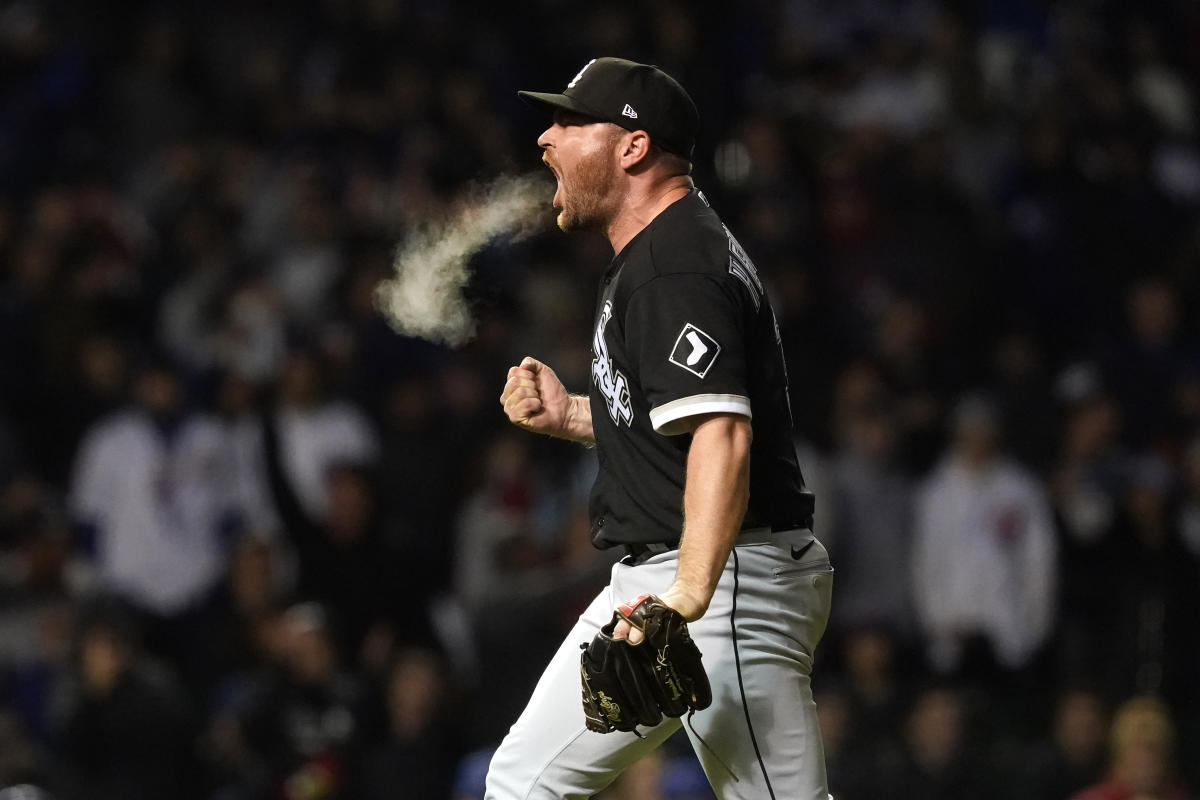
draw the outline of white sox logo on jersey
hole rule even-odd
[[[608,411],[614,422],[618,424],[622,421],[631,426],[633,415],[629,396],[627,379],[620,371],[614,369],[604,336],[606,327],[612,315],[612,301],[606,301],[603,307],[595,331],[593,343],[594,358],[592,364],[592,377],[601,394],[606,398]]]
[[[668,360],[672,363],[703,379],[715,361],[721,350],[720,343],[690,322],[685,324],[678,336]]]

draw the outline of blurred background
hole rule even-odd
[[[746,0],[723,10],[704,4],[344,0],[196,3],[6,0],[0,3],[0,778],[4,799],[339,800],[480,798],[488,755],[519,711],[549,654],[605,578],[614,556],[591,549],[585,517],[592,453],[509,428],[497,402],[508,366],[529,353],[553,365],[571,389],[586,390],[595,281],[611,255],[601,237],[548,234],[474,258],[475,340],[454,351],[393,334],[371,299],[407,229],[446,217],[469,182],[540,169],[535,141],[546,121],[518,101],[517,88],[558,90],[593,56],[617,55],[658,64],[683,81],[702,110],[694,176],[758,265],[784,328],[801,464],[818,497],[817,531],[836,559],[835,609],[814,675],[833,791],[839,799],[1065,798],[1190,798],[1200,786],[1200,298],[1200,7],[1189,0]],[[685,743],[673,741],[607,792],[607,798],[711,798]]]

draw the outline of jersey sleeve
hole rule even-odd
[[[688,429],[681,421],[692,415],[727,412],[752,417],[745,360],[745,338],[741,309],[735,293],[712,276],[691,273],[661,275],[638,288],[629,298],[625,319],[626,345],[649,408],[651,424],[660,435],[679,435]]]

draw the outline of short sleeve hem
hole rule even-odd
[[[679,424],[681,420],[694,415],[717,413],[733,413],[752,418],[750,401],[748,397],[732,394],[701,394],[677,399],[652,409],[649,414],[652,425],[656,432],[669,436],[679,435],[687,432],[686,426]]]

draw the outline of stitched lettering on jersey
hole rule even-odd
[[[754,302],[756,310],[759,308],[764,290],[755,266],[743,248],[730,231],[727,226],[722,225],[728,238],[730,258],[729,263],[729,272],[736,277],[747,287]]]
[[[633,417],[626,376],[614,368],[605,339],[605,329],[612,315],[612,301],[606,301],[601,312],[594,335],[593,348],[592,377],[601,394],[605,397],[609,414],[615,424],[624,421],[626,425],[631,425]]]
[[[678,336],[669,358],[670,362],[694,374],[700,378],[704,378],[721,351],[721,347],[715,339],[689,322],[685,324]]]

